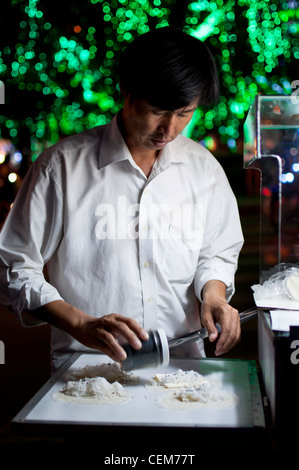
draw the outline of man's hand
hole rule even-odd
[[[208,331],[210,341],[213,342],[218,338],[219,334],[215,325],[217,322],[221,327],[221,333],[216,345],[215,354],[217,356],[226,353],[231,349],[239,342],[241,335],[240,319],[237,310],[228,304],[225,297],[226,287],[221,281],[211,280],[206,283],[203,289],[202,296],[203,300],[201,310],[201,321],[203,325]]]
[[[116,314],[110,314],[97,319],[91,318],[86,318],[79,328],[77,328],[72,332],[73,337],[86,346],[91,348],[100,350],[114,360],[120,362],[126,358],[126,353],[119,343],[118,339],[126,340],[134,349],[140,349],[142,345],[140,340],[144,340],[148,339],[148,334],[135,320]]]
[[[134,349],[141,349],[141,340],[148,340],[148,333],[134,320],[124,316],[112,313],[100,318],[95,318],[89,315],[75,307],[61,300],[57,300],[49,303],[38,309],[30,312],[30,315],[48,323],[66,332],[82,344],[90,348],[98,350],[109,356],[112,359],[119,362],[126,358],[126,354],[119,341],[128,342]]]

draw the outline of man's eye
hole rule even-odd
[[[156,116],[164,116],[166,113],[162,111],[155,111],[154,109],[153,114]]]

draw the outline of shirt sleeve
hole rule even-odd
[[[63,233],[62,226],[63,215],[62,208],[62,193],[60,185],[51,165],[40,157],[30,168],[23,181],[20,189],[5,222],[0,235],[0,302],[10,308],[20,319],[24,326],[32,326],[40,322],[36,320],[30,321],[22,315],[24,310],[33,310],[51,301],[62,299],[55,287],[48,283],[44,275],[44,267],[59,245]]]
[[[226,293],[227,301],[231,301],[230,300],[235,291],[234,279],[237,268],[239,254],[244,242],[237,203],[226,176],[220,165],[216,175],[214,188],[209,202],[205,216],[205,224],[202,247],[200,252],[199,259],[194,279],[194,285],[196,294],[199,300],[202,301],[202,289],[206,282],[210,280],[220,280],[227,286]]]

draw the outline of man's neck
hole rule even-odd
[[[159,150],[155,150],[141,149],[137,147],[127,138],[123,122],[121,118],[121,111],[117,117],[117,121],[120,131],[135,162],[141,169],[147,177],[150,175],[153,166],[160,152]]]
[[[156,160],[158,155],[152,154],[151,155],[147,154],[135,153],[135,154],[131,152],[133,158],[136,163],[141,169],[147,178],[150,174],[153,166]]]

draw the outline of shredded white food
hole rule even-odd
[[[88,365],[84,367],[68,372],[65,377],[66,381],[75,380],[79,380],[85,378],[103,377],[110,383],[117,381],[123,384],[130,383],[138,381],[138,377],[135,376],[131,373],[123,371],[117,363],[110,362],[106,363],[102,363],[92,366]]]
[[[117,363],[108,362],[92,366],[86,366],[82,368],[71,371],[65,376],[65,383],[61,390],[53,394],[53,399],[69,403],[86,404],[112,404],[121,403],[127,401],[131,398],[128,393],[126,385],[135,385],[139,383],[139,377],[127,372],[124,372]],[[210,380],[193,370],[183,370],[179,369],[172,373],[156,374],[146,386],[163,392],[157,399],[158,406],[165,408],[176,410],[182,410],[202,406],[230,406],[238,402],[237,397],[233,394],[226,391],[221,388],[221,384]]]
[[[86,378],[73,381],[68,381],[60,391],[53,394],[53,398],[57,400],[72,403],[80,403],[85,404],[102,403],[109,404],[118,403],[129,400],[129,396],[123,386],[117,382],[109,383],[104,377],[96,377],[92,378]]]
[[[193,370],[184,371],[180,369],[174,373],[160,374],[156,374],[153,381],[157,383],[156,388],[162,388],[169,391],[157,398],[157,404],[163,408],[174,409],[186,409],[204,405],[209,406],[230,406],[237,403],[237,396],[222,389],[220,383],[212,382],[208,380],[197,372]]]
[[[187,389],[180,390],[174,393],[175,398],[183,402],[196,402],[214,404],[221,404],[226,402],[231,401],[231,394],[220,388],[216,384],[212,383],[204,382],[199,387],[195,387]]]
[[[208,381],[205,378],[197,372],[193,370],[185,371],[178,369],[179,370],[173,373],[159,374],[155,375],[154,379],[158,384],[159,386],[167,388],[171,388],[192,387],[197,386]]]
[[[66,382],[63,388],[58,392],[53,394],[53,398],[60,401],[75,403],[82,403],[86,404],[99,403],[114,404],[129,400],[129,396],[122,384],[127,384],[138,378],[122,371],[118,364],[109,362],[100,364],[93,366],[88,366],[68,372],[65,377]]]
[[[64,387],[62,391],[67,395],[76,396],[89,396],[87,397],[93,396],[97,398],[110,398],[114,396],[123,396],[124,392],[123,387],[118,382],[110,383],[103,377],[96,377],[94,378],[89,378],[81,379],[78,381],[68,381]]]

